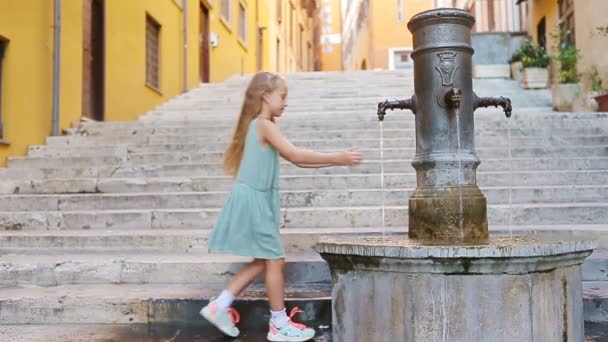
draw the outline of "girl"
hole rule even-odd
[[[239,322],[239,314],[230,307],[234,299],[259,276],[264,274],[271,312],[267,339],[271,341],[306,341],[314,337],[315,330],[292,321],[293,316],[300,311],[297,307],[287,316],[284,301],[284,253],[280,238],[279,175],[279,155],[299,167],[354,166],[360,164],[362,158],[359,152],[321,153],[300,149],[292,145],[283,135],[275,123],[275,118],[281,116],[287,106],[287,88],[285,79],[278,75],[267,72],[260,72],[255,75],[248,86],[232,142],[225,153],[224,168],[230,174],[236,176],[236,182],[228,198],[209,239],[209,249],[255,258],[236,274],[224,291],[200,311],[201,315],[224,333],[235,338],[240,333],[234,324]]]

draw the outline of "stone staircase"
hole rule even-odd
[[[45,146],[31,146],[27,157],[9,158],[8,168],[0,170],[0,323],[5,324],[156,324],[206,327],[197,311],[248,259],[207,252],[207,237],[233,181],[222,173],[221,157],[230,139],[247,78],[235,77],[221,84],[203,85],[155,109],[133,122],[87,123],[61,137],[49,137]],[[289,302],[305,309],[304,319],[316,326],[328,326],[331,318],[328,268],[312,247],[320,235],[353,234],[406,234],[408,197],[415,187],[415,173],[410,163],[415,154],[414,116],[409,112],[389,112],[383,124],[386,220],[381,219],[380,133],[375,111],[376,103],[385,99],[406,98],[413,92],[412,72],[375,72],[289,74],[289,108],[279,124],[294,144],[326,151],[346,149],[357,145],[366,162],[358,168],[299,169],[283,161],[281,165],[282,236],[288,253],[287,276]],[[473,82],[479,96],[509,96],[513,102],[513,119],[507,120],[499,109],[479,109],[475,115],[477,153],[482,160],[477,181],[488,200],[488,218],[492,233],[543,233],[597,234],[601,247],[584,265],[585,317],[590,322],[608,322],[608,224],[608,113],[553,113],[550,108],[550,94],[547,90],[524,91],[516,82],[486,79]],[[237,305],[249,318],[248,331],[263,328],[267,313],[260,284],[252,288]]]

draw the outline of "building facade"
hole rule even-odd
[[[343,66],[345,70],[387,69],[392,70],[412,67],[413,63],[410,57],[412,50],[412,36],[407,27],[407,23],[414,14],[434,8],[435,0],[406,0],[384,1],[362,0],[347,0],[343,9],[342,34],[342,52]]]
[[[85,118],[102,121],[132,120],[163,102],[204,82],[220,82],[234,75],[264,70],[284,72],[317,70],[320,66],[320,33],[316,0],[161,0],[139,1],[109,0],[1,0],[0,5],[0,166],[4,165],[6,156],[24,155],[29,145],[43,144],[47,135],[56,134]]]
[[[520,0],[520,6],[526,6],[529,14],[527,31],[532,40],[547,48],[549,52],[555,54],[557,45],[556,34],[559,28],[570,33],[568,39],[580,52],[580,57],[577,63],[577,72],[582,75],[582,82],[586,90],[590,89],[590,80],[589,73],[593,67],[597,68],[605,88],[608,81],[608,40],[608,33],[602,32],[600,28],[608,28],[608,1],[602,0]]]

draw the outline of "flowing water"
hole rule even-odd
[[[380,175],[381,193],[381,208],[382,232],[383,240],[385,237],[386,226],[385,221],[385,201],[384,178],[384,168],[383,161],[384,163],[383,148],[383,121],[379,121],[380,139],[380,163],[381,171]]]
[[[508,209],[509,215],[508,213],[509,219],[509,233],[511,237],[512,235],[512,190],[513,186],[512,171],[512,162],[511,139],[511,117],[507,118],[508,126],[507,135],[508,133],[508,168],[509,178],[508,197],[508,201],[509,205]]]
[[[464,239],[464,218],[463,207],[462,188],[465,182],[464,181],[462,165],[461,158],[461,149],[460,126],[459,111],[457,108],[456,112],[457,144],[457,156],[458,166],[459,182],[458,186],[459,196],[459,224],[461,235],[461,239]]]

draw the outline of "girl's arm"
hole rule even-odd
[[[303,167],[316,167],[339,166],[345,166],[358,165],[361,161],[361,155],[357,152],[345,152],[323,153],[297,148],[287,140],[274,123],[268,120],[258,120],[258,126],[261,138],[267,142],[275,148],[283,158],[298,166],[303,165]]]
[[[299,163],[301,164],[293,164],[301,168],[324,168],[334,166],[331,164],[303,164]]]

